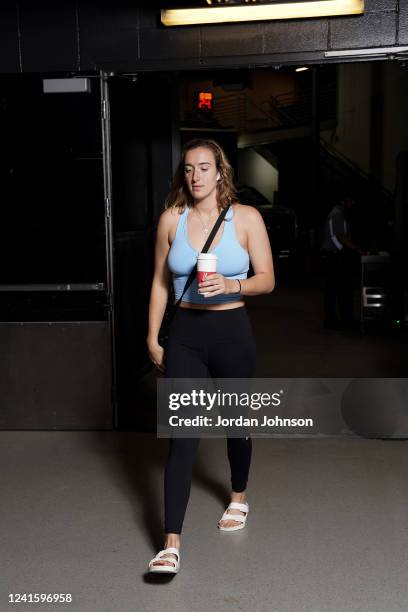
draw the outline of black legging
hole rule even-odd
[[[255,375],[255,343],[246,307],[217,311],[179,308],[173,321],[169,336],[166,358],[166,376],[174,378],[206,378],[210,376],[216,378],[249,378]],[[190,493],[193,466],[200,438],[171,438],[164,480],[165,506],[165,533],[181,533],[182,527]],[[241,492],[246,489],[252,451],[252,438],[228,438],[226,443],[231,471],[232,491]]]

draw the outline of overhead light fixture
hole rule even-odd
[[[161,22],[167,26],[206,24],[268,20],[307,18],[362,14],[364,10],[364,0],[315,0],[278,3],[258,3],[254,0],[250,3],[246,2],[239,4],[212,2],[210,7],[197,8],[161,9]]]
[[[393,47],[384,47],[376,48],[356,49],[344,50],[332,51],[328,51],[324,53],[325,58],[326,57],[376,57],[374,56],[381,57],[402,53],[408,53],[408,46],[395,46]]]
[[[295,72],[301,72],[309,70],[309,67],[303,66],[305,67],[299,67],[295,69]]]

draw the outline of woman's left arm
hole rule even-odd
[[[267,231],[262,217],[258,210],[251,206],[247,206],[245,212],[245,224],[247,229],[248,243],[248,251],[254,274],[251,278],[241,280],[241,295],[249,296],[253,296],[261,294],[271,293],[275,286],[275,279],[273,261],[270,243]],[[230,282],[236,285],[237,281],[231,280]]]

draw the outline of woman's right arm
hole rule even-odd
[[[151,290],[149,306],[149,316],[147,344],[150,359],[160,370],[164,371],[164,350],[158,341],[158,336],[168,300],[168,296],[170,277],[170,273],[167,263],[167,258],[170,247],[169,236],[170,224],[172,220],[172,212],[169,208],[161,214],[158,225],[156,237],[155,252],[155,263],[153,280]]]

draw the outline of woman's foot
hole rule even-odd
[[[231,498],[230,502],[246,503],[246,492],[239,493],[233,492],[231,494]],[[241,524],[241,522],[232,520],[220,520],[218,524],[221,527],[225,528],[229,528],[237,526]],[[237,509],[229,509],[227,513],[231,515],[235,514],[245,516],[246,513],[241,511]]]
[[[169,534],[171,535],[165,539],[164,549],[172,547],[180,549],[180,538],[175,534]],[[174,567],[174,563],[164,560],[167,558],[177,560],[177,555],[172,553],[165,553],[160,560],[156,560],[152,565],[166,565]]]

